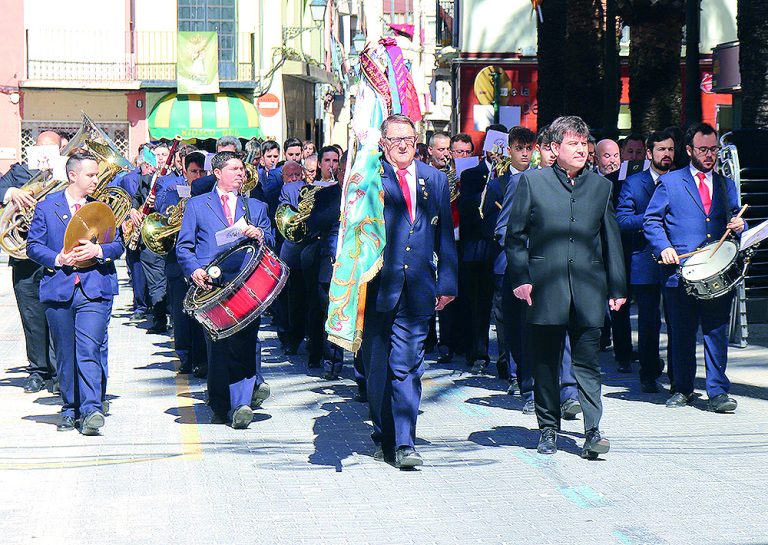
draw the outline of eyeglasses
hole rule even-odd
[[[717,146],[713,146],[711,147],[693,147],[693,149],[700,155],[714,154],[713,155],[717,154],[721,147]]]
[[[416,136],[408,136],[404,137],[391,137],[393,138],[386,137],[383,138],[393,145],[398,146],[402,143],[404,143],[408,146],[414,146],[416,142]]]

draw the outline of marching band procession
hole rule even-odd
[[[122,157],[106,134],[85,115],[79,133],[67,143],[50,130],[37,135],[37,145],[57,145],[66,159],[65,179],[17,163],[0,180],[2,236],[0,246],[8,255],[29,365],[24,391],[33,395],[47,388],[63,400],[58,431],[79,430],[84,436],[108,433],[109,326],[118,285],[115,262],[124,258],[133,292],[131,322],[149,322],[148,334],[171,334],[179,373],[206,379],[211,422],[242,430],[252,423],[255,410],[268,410],[269,378],[262,370],[260,330],[268,318],[286,355],[305,354],[307,370],[322,369],[323,380],[339,381],[345,362],[352,363],[357,390],[355,401],[369,404],[373,458],[406,470],[424,464],[416,444],[426,354],[436,353],[437,365],[463,361],[471,374],[496,374],[510,395],[524,399],[523,414],[536,415],[539,454],[556,454],[561,420],[583,417],[585,437],[580,456],[593,461],[610,450],[610,442],[602,433],[600,351],[613,347],[618,372],[638,373],[644,394],[661,392],[660,376],[666,371],[670,386],[666,406],[679,409],[693,402],[698,330],[703,333],[706,395],[712,413],[729,413],[737,409],[726,372],[733,296],[750,253],[738,241],[746,226],[734,181],[718,172],[719,136],[712,126],[702,123],[613,140],[596,141],[582,118],[564,115],[536,132],[521,126],[490,125],[483,150],[476,150],[469,135],[437,132],[421,143],[419,106],[408,71],[392,80],[383,68],[395,61],[383,45],[363,51],[351,143],[320,147],[293,137],[281,142],[224,136],[215,142],[215,154],[204,141],[159,140],[141,146],[133,163]],[[629,308],[634,301],[637,312],[637,351],[633,347]],[[666,359],[659,350],[662,316],[668,336]],[[498,353],[491,355],[490,328],[495,323]]]

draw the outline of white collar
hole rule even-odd
[[[71,209],[73,208],[75,204],[84,205],[87,201],[87,197],[83,197],[82,199],[78,200],[74,200],[74,199],[69,193],[66,189],[64,192],[67,203],[69,208]]]

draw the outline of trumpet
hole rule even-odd
[[[185,204],[188,198],[184,198],[176,205],[169,206],[167,210],[167,216],[157,212],[153,212],[147,215],[142,224],[141,229],[141,237],[148,249],[154,253],[162,256],[166,255],[174,248],[181,225],[183,217]]]
[[[131,168],[131,164],[121,156],[114,142],[84,113],[81,127],[66,147],[62,151],[62,155],[68,156],[78,151],[88,151],[98,159],[99,165],[98,186],[92,197],[107,204],[113,211],[116,218],[126,217],[130,209],[130,196],[120,188],[107,186],[118,173]],[[26,250],[26,238],[34,213],[34,206],[24,210],[10,201],[7,205],[0,206],[0,246],[11,256],[17,259],[27,259]],[[20,189],[30,192],[37,203],[52,193],[66,189],[68,181],[53,180],[52,172],[47,170],[38,173]]]
[[[315,201],[315,194],[324,187],[312,185],[303,187],[300,191],[299,195],[298,210],[293,207],[289,204],[285,203],[278,206],[275,216],[276,225],[278,230],[286,240],[295,243],[301,242],[308,235],[309,230],[306,221],[310,215],[314,207]]]

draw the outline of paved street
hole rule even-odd
[[[768,331],[758,327],[748,349],[730,349],[730,376],[740,409],[730,416],[704,412],[704,397],[693,407],[671,411],[662,405],[667,396],[640,394],[638,377],[618,375],[609,353],[603,353],[605,374],[603,431],[612,440],[612,451],[599,462],[586,462],[577,455],[583,441],[581,420],[566,423],[558,455],[546,458],[535,453],[535,417],[521,415],[521,398],[508,396],[496,378],[469,376],[463,362],[431,366],[427,372],[418,435],[425,466],[418,472],[402,472],[372,459],[366,407],[351,400],[355,390],[348,364],[344,380],[331,383],[305,373],[302,356],[284,359],[270,327],[263,330],[265,373],[274,393],[245,432],[208,424],[210,413],[204,403],[204,381],[177,376],[169,337],[151,335],[126,321],[130,292],[121,267],[122,288],[110,329],[110,413],[101,438],[56,432],[58,399],[50,394],[23,394],[24,343],[7,266],[0,268],[0,430],[0,484],[0,543],[10,545],[128,544],[369,543],[648,544],[767,544],[768,538]]]

